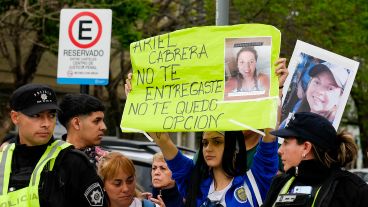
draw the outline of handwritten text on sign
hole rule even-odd
[[[229,118],[234,118],[241,122],[243,118],[237,119],[231,115],[233,107],[237,108],[241,106],[243,111],[247,114],[247,105],[252,106],[250,102],[236,102],[222,103],[224,99],[224,40],[228,27],[224,27],[225,31],[217,30],[210,32],[205,30],[216,28],[214,27],[188,29],[153,37],[132,43],[130,47],[133,69],[132,90],[126,103],[121,125],[123,131],[130,131],[136,129],[147,131],[201,131],[214,129],[241,128],[229,122]],[[258,105],[270,107],[270,99],[263,102],[258,100]],[[233,27],[233,31],[239,30],[237,35],[241,34],[241,28]],[[268,108],[265,112],[268,117],[271,112]],[[208,35],[208,37],[198,35],[202,33]]]

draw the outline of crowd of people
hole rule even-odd
[[[163,153],[153,155],[151,175],[152,181],[152,192],[139,192],[136,182],[135,167],[132,161],[121,153],[104,151],[99,146],[106,129],[104,121],[104,106],[101,101],[92,96],[84,94],[66,94],[58,106],[54,89],[42,84],[27,84],[15,90],[10,99],[11,119],[18,129],[18,134],[6,140],[1,147],[0,158],[0,206],[97,206],[120,207],[149,207],[153,206],[168,207],[194,206],[203,207],[248,206],[252,207],[263,206],[267,207],[278,206],[368,206],[368,185],[358,177],[343,168],[357,157],[357,148],[351,135],[345,131],[337,133],[330,120],[316,113],[308,112],[296,112],[284,122],[284,127],[277,130],[264,129],[265,136],[261,136],[252,131],[209,131],[203,132],[196,159],[193,160],[183,155],[172,141],[168,133],[160,132],[149,133]],[[240,73],[244,81],[238,85],[236,90],[249,90],[263,87],[262,76],[247,76],[248,72],[242,69]],[[280,58],[275,64],[275,73],[279,77],[280,97],[282,96],[282,87],[288,74],[285,58]],[[67,130],[61,141],[52,137],[57,118]],[[239,52],[238,65],[248,55],[256,62],[257,56],[252,51],[243,49]],[[309,73],[312,79],[318,75],[334,75],[327,70],[317,72],[312,69]],[[129,74],[125,91],[132,91]],[[278,145],[278,137],[284,138],[283,144]],[[251,59],[244,62],[248,66],[253,64]]]

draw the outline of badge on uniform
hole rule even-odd
[[[244,187],[245,186],[242,186],[240,187],[236,189],[235,188],[234,195],[234,196],[239,203],[243,203],[247,202],[247,198],[246,191]]]
[[[87,190],[84,193],[85,196],[91,206],[103,206],[103,197],[104,195],[101,187],[99,183],[96,182],[89,186]]]
[[[311,194],[312,192],[312,186],[295,186],[291,191],[292,193],[307,194]]]
[[[279,194],[275,203],[275,207],[295,206],[311,206],[311,195],[305,194]]]

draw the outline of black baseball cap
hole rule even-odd
[[[339,146],[339,142],[337,138],[337,133],[335,129],[328,119],[324,117],[314,113],[310,112],[298,112],[289,116],[285,126],[285,128],[277,130],[270,132],[272,135],[284,138],[288,138],[292,137],[298,139],[302,139],[310,142],[324,149],[337,149]]]
[[[31,116],[39,113],[46,110],[56,110],[61,111],[57,104],[56,94],[53,89],[46,85],[40,84],[36,84],[30,83],[32,84],[27,84],[20,87],[14,91],[10,98],[10,107],[12,110],[21,112],[26,115]]]

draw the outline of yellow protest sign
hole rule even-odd
[[[281,35],[279,30],[272,26],[259,24],[245,24],[232,26],[215,26],[199,27],[181,30],[153,37],[135,42],[130,45],[130,52],[133,69],[132,90],[128,96],[121,122],[121,128],[123,132],[144,131],[150,132],[159,131],[178,131],[235,130],[250,128],[258,129],[275,127],[278,101],[278,85],[273,66],[279,55]]]

